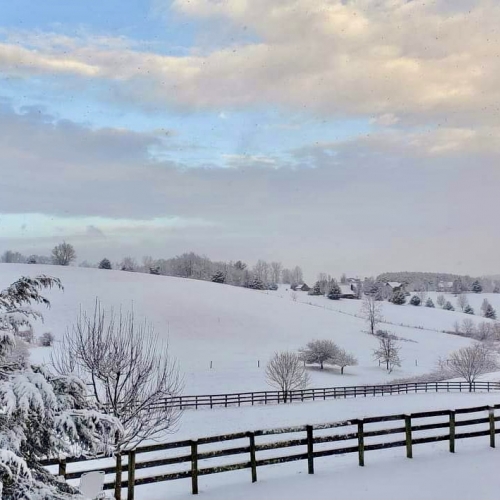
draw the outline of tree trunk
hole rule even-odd
[[[389,369],[389,362],[387,359],[386,363],[386,367],[388,371]]]
[[[341,375],[345,374],[344,373],[344,367],[341,367]]]
[[[120,449],[117,450],[116,459],[116,466],[115,489],[115,500],[121,500],[121,494],[122,472],[122,458]]]
[[[323,361],[321,361],[320,364],[320,368],[323,369]]]

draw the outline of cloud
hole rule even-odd
[[[269,156],[257,155],[225,155],[216,166],[232,166],[228,168],[187,168],[184,164],[157,159],[149,154],[151,146],[159,144],[157,135],[110,129],[94,129],[37,113],[19,114],[5,106],[0,109],[0,163],[3,167],[0,200],[2,248],[25,248],[27,253],[44,253],[63,237],[77,246],[80,258],[95,259],[128,254],[167,256],[189,250],[224,259],[279,259],[290,265],[300,263],[311,271],[372,273],[397,268],[411,269],[418,253],[419,269],[459,270],[451,256],[458,240],[463,255],[462,264],[470,274],[493,271],[500,237],[491,232],[491,214],[496,213],[500,181],[498,128],[486,127],[470,130],[447,128],[416,132],[390,129],[349,140],[315,144]],[[414,242],[413,252],[401,241]],[[473,258],[479,245],[481,260]],[[54,227],[54,232],[47,235],[46,227]],[[29,229],[21,232],[21,220]],[[32,216],[44,213],[43,221]]]
[[[176,0],[171,8],[185,16],[204,19],[208,25],[217,20],[252,32],[256,41],[237,41],[223,48],[208,51],[196,46],[186,56],[167,56],[157,53],[140,43],[101,39],[94,43],[89,36],[78,38],[42,36],[38,43],[35,36],[27,42],[10,40],[0,45],[0,67],[4,73],[13,75],[62,74],[78,76],[83,84],[99,79],[113,84],[112,96],[146,107],[162,105],[229,110],[258,105],[274,105],[324,116],[382,116],[384,121],[395,115],[402,121],[417,123],[446,119],[448,126],[476,123],[496,123],[500,97],[500,40],[496,34],[500,5],[492,0],[483,0],[451,9],[447,0],[432,2],[409,2],[405,0],[355,0],[348,2],[337,0],[225,0]]]

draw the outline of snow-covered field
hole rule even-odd
[[[384,316],[390,324],[381,325],[405,339],[401,344],[402,367],[389,374],[371,358],[378,341],[366,331],[365,321],[360,317],[361,300],[332,301],[298,292],[295,298],[285,286],[274,292],[261,292],[206,282],[116,271],[50,266],[1,264],[2,285],[6,286],[22,275],[48,274],[61,279],[66,290],[47,292],[53,307],[44,311],[45,323],[34,326],[36,336],[51,330],[58,340],[75,320],[80,309],[91,310],[97,296],[105,307],[133,308],[138,319],[147,318],[169,345],[184,374],[186,394],[220,393],[267,389],[264,373],[265,363],[275,350],[296,350],[312,339],[331,339],[357,356],[360,365],[348,368],[343,376],[334,368],[310,369],[312,385],[317,387],[370,384],[426,373],[433,369],[438,358],[472,342],[467,339],[440,332],[451,329],[454,322],[466,316],[461,313],[384,303]],[[307,476],[305,463],[301,462],[258,468],[259,482],[251,485],[248,470],[200,477],[200,490],[204,497],[240,499],[267,498],[292,500],[310,496],[313,489],[315,498],[397,499],[478,498],[485,499],[496,498],[495,469],[500,461],[499,451],[488,449],[487,438],[458,441],[456,456],[446,452],[446,442],[415,447],[414,460],[407,460],[399,448],[367,453],[365,468],[357,467],[355,455],[329,457],[316,460],[316,475]],[[176,433],[164,439],[175,441],[238,431],[329,422],[361,417],[500,403],[500,393],[468,394],[430,393],[279,405],[185,411]],[[189,479],[138,487],[136,499],[141,500],[191,499]],[[485,297],[500,311],[500,295],[482,294],[469,299],[476,311]],[[49,361],[50,348],[34,348],[32,354],[33,361]],[[148,469],[138,471],[138,477],[154,473]],[[488,380],[499,380],[497,373]]]
[[[323,297],[312,297],[300,291],[296,302],[284,286],[275,292],[263,292],[200,281],[142,274],[70,267],[10,264],[0,264],[0,275],[5,286],[22,275],[46,274],[59,277],[65,286],[64,292],[55,290],[48,293],[52,303],[52,309],[44,311],[45,323],[36,325],[36,335],[51,330],[58,339],[74,321],[80,308],[91,309],[97,296],[105,307],[133,308],[138,318],[147,318],[164,339],[168,339],[171,351],[179,361],[185,380],[185,394],[197,394],[263,390],[267,388],[264,373],[264,365],[275,350],[296,350],[313,338],[330,338],[357,356],[360,365],[348,369],[342,377],[337,368],[311,369],[312,387],[370,384],[425,373],[433,369],[438,358],[471,342],[467,339],[442,333],[434,330],[452,329],[453,322],[466,316],[462,313],[409,306],[396,306],[384,302],[384,317],[396,325],[381,325],[409,341],[401,343],[402,367],[389,375],[371,358],[378,341],[367,333],[364,319],[354,316],[360,314],[361,301],[353,300],[331,301]],[[33,360],[48,359],[49,349],[33,349]],[[500,294],[485,294],[492,303],[500,312]],[[400,323],[430,330],[399,326]]]

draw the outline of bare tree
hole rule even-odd
[[[361,309],[361,313],[365,319],[369,327],[370,334],[375,334],[376,328],[379,323],[383,321],[383,317],[381,312],[382,306],[380,302],[376,300],[375,295],[368,295],[363,299],[363,303]]]
[[[339,366],[341,370],[341,374],[344,375],[344,368],[348,366],[355,366],[358,364],[358,360],[356,358],[353,354],[348,352],[343,349],[339,349],[333,361],[335,365]]]
[[[295,302],[297,301],[298,295],[296,291],[292,291],[291,295],[291,299]]]
[[[153,439],[173,430],[180,416],[180,410],[171,406],[168,401],[180,394],[182,385],[177,364],[169,356],[168,345],[162,344],[151,326],[145,322],[139,324],[135,319],[133,313],[113,312],[106,313],[97,300],[92,314],[82,312],[71,330],[67,332],[52,357],[52,362],[58,372],[65,375],[72,374],[78,375],[89,385],[93,397],[103,410],[119,419],[124,429],[123,433],[116,436],[116,448],[118,452],[123,449],[133,449],[146,439]],[[116,453],[116,476],[115,499],[120,500],[122,467],[120,454]]]
[[[440,296],[439,294],[436,300],[436,302],[442,309],[446,303],[446,299],[445,299],[444,295],[440,294]]]
[[[447,364],[447,368],[451,376],[464,378],[469,384],[469,391],[471,392],[474,383],[479,376],[497,369],[498,365],[496,357],[488,347],[480,343],[474,345],[462,348],[452,353],[449,358]]]
[[[297,354],[292,352],[282,351],[284,352],[276,352],[266,367],[266,378],[268,383],[272,386],[283,392],[284,403],[287,403],[289,392],[296,389],[303,389],[307,387],[309,383],[309,377],[305,370],[303,363]]]
[[[282,264],[279,262],[271,262],[270,266],[271,270],[271,279],[273,283],[277,284],[280,282],[282,270],[283,268]]]
[[[457,306],[462,310],[460,311],[464,311],[467,306],[469,305],[468,300],[466,294],[462,293],[460,293],[457,298]]]
[[[305,348],[299,349],[299,358],[308,364],[319,364],[322,370],[324,367],[324,363],[331,360],[332,361],[336,359],[339,349],[337,345],[332,340],[313,340],[308,343]]]
[[[120,269],[123,271],[127,271],[132,272],[136,271],[138,266],[136,261],[134,258],[130,257],[125,257],[122,261],[120,265]]]
[[[379,347],[373,351],[374,358],[383,362],[386,364],[386,368],[390,374],[396,366],[401,367],[401,360],[399,356],[400,349],[401,349],[398,345],[397,341],[392,335],[388,335],[379,338]]]
[[[52,259],[54,264],[58,265],[67,266],[76,259],[76,253],[74,247],[68,243],[64,242],[53,248],[52,253]]]
[[[466,336],[473,337],[476,333],[476,328],[475,323],[472,319],[468,318],[467,318],[462,321],[462,331]]]

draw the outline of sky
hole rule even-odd
[[[500,181],[500,3],[495,0],[107,0],[97,2],[19,0],[0,3],[0,249],[47,255],[54,245],[64,240],[75,245],[79,261],[120,260],[125,256],[167,258],[191,250],[217,260],[279,260],[287,266],[301,265],[309,277],[321,272],[364,276],[400,270],[451,272],[475,275],[500,273],[497,253],[500,243],[498,204]]]

